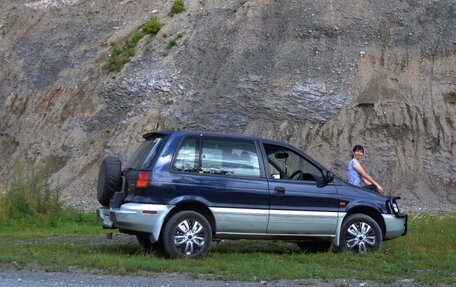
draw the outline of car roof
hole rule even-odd
[[[161,131],[156,131],[144,134],[143,137],[146,139],[153,137],[160,136],[174,135],[179,136],[186,136],[190,135],[203,136],[208,136],[228,138],[236,139],[253,140],[268,144],[286,146],[293,150],[298,151],[306,155],[308,159],[309,159],[315,164],[320,167],[325,168],[320,163],[300,149],[286,142],[280,140],[276,140],[265,138],[253,136],[249,136],[240,134],[228,133],[203,132],[193,131],[177,131],[163,130]]]
[[[192,135],[205,136],[220,137],[237,139],[254,140],[271,143],[275,143],[283,145],[290,145],[287,143],[282,141],[259,137],[232,133],[223,133],[209,132],[187,131],[176,131],[164,130],[162,131],[156,131],[147,133],[143,135],[143,138],[147,139],[151,137],[164,136],[173,134],[177,136]]]

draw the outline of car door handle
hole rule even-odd
[[[275,193],[278,195],[286,194],[285,193],[285,188],[281,187],[276,187],[275,189]]]

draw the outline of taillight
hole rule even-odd
[[[138,176],[136,182],[136,187],[139,188],[143,188],[148,187],[150,177],[151,173],[147,171],[140,171],[138,174]]]

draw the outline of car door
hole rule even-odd
[[[269,213],[269,193],[267,180],[261,163],[256,142],[252,140],[206,136],[202,137],[187,137],[178,149],[173,165],[174,177],[175,186],[174,190],[169,192],[169,196],[177,197],[182,194],[199,198],[205,202],[215,217],[217,233],[266,233]]]
[[[336,229],[338,218],[339,203],[336,189],[333,183],[323,183],[323,169],[303,154],[286,146],[282,146],[274,144],[264,144],[266,164],[269,175],[270,214],[267,233],[278,234],[302,234],[312,236],[334,236]]]

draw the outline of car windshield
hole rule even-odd
[[[127,162],[125,168],[127,169],[131,169],[140,170],[144,163],[147,165],[155,156],[157,146],[160,141],[163,137],[154,137],[146,139],[146,141],[142,142]]]

